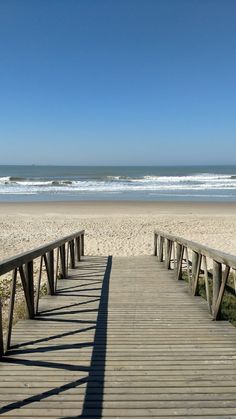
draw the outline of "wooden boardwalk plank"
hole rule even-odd
[[[165,270],[155,257],[143,256],[126,258],[84,257],[76,269],[71,271],[68,279],[58,281],[58,292],[56,296],[43,298],[40,302],[40,314],[36,319],[17,322],[13,330],[13,346],[0,364],[0,417],[29,418],[76,418],[80,417],[109,418],[174,418],[236,418],[236,337],[235,328],[227,322],[212,322],[204,300],[189,295],[185,283],[175,280],[172,272]]]

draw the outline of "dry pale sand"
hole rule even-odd
[[[53,203],[0,203],[0,221],[1,225],[0,244],[0,259],[3,259],[65,235],[80,229],[86,229],[85,250],[87,254],[96,255],[128,255],[153,254],[153,230],[156,228],[191,239],[232,254],[236,254],[236,203],[200,203],[134,202],[55,202]]]

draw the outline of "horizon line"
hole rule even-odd
[[[12,164],[14,163],[8,164],[1,164],[0,162],[0,167],[18,166],[20,167],[24,166],[31,167],[212,167],[219,166],[217,167],[228,166],[236,166],[236,163],[218,163],[212,164],[214,163],[204,164],[112,164],[114,165],[108,164],[54,164],[36,164],[32,163],[32,164],[27,163],[27,164],[22,163]]]

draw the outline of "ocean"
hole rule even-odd
[[[0,166],[0,201],[38,201],[93,200],[133,200],[156,201],[236,201],[236,166],[126,166],[33,166]]]

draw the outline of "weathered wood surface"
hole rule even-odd
[[[0,275],[12,271],[12,278],[11,291],[9,301],[9,313],[5,341],[3,336],[2,313],[2,301],[0,295],[0,359],[11,346],[11,340],[17,285],[17,276],[19,274],[24,295],[27,317],[33,319],[38,312],[38,308],[40,293],[43,264],[45,268],[47,276],[47,294],[54,295],[57,290],[57,281],[58,277],[63,278],[67,277],[68,268],[75,269],[75,258],[79,262],[81,256],[84,256],[84,230],[81,230],[71,235],[62,237],[58,240],[51,242],[32,250],[19,254],[16,256],[0,262]],[[34,275],[35,271],[34,264],[36,258],[39,258],[39,272],[36,285]]]
[[[211,248],[202,244],[192,241],[189,240],[179,236],[173,235],[157,230],[156,231],[155,229],[154,234],[160,235],[163,242],[164,238],[164,237],[169,240],[175,242],[188,248],[191,249],[196,252],[212,259],[222,264],[224,264],[236,269],[236,256],[226,253],[216,249]],[[157,239],[155,238],[154,246],[155,250],[155,254],[156,252],[156,247]]]
[[[176,281],[173,271],[169,271],[153,256],[127,258],[84,257],[79,264],[79,268],[69,272],[69,278],[58,281],[58,293],[54,296],[47,296],[40,300],[39,309],[40,314],[33,320],[20,321],[13,329],[12,340],[13,347],[0,363],[0,395],[1,417],[26,418],[76,418],[80,417],[141,418],[174,418],[236,418],[236,329],[227,322],[216,322],[211,320],[205,301],[188,293],[188,287],[183,281]]]
[[[235,269],[236,257],[191,241],[181,237],[175,236],[156,230],[154,232],[154,254],[160,262],[164,262],[167,269],[174,269],[176,274],[176,279],[181,280],[186,273],[189,284],[189,289],[192,294],[198,296],[200,289],[200,277],[204,274],[205,291],[208,305],[208,309],[214,320],[219,320],[221,316],[222,303],[226,295],[225,292],[229,292],[235,296],[236,289],[235,274]],[[208,270],[207,266],[209,262],[213,267],[212,272]],[[232,277],[233,278],[235,293],[232,286]],[[209,288],[209,280],[212,281],[212,286]],[[226,282],[231,279],[231,285]],[[231,301],[231,308],[235,302]]]
[[[46,244],[34,249],[25,252],[4,260],[0,262],[0,275],[4,274],[23,265],[33,261],[33,260],[62,246],[68,242],[77,239],[78,241],[78,236],[81,236],[82,256],[84,251],[84,229],[77,232],[67,236],[65,236],[60,239]]]

